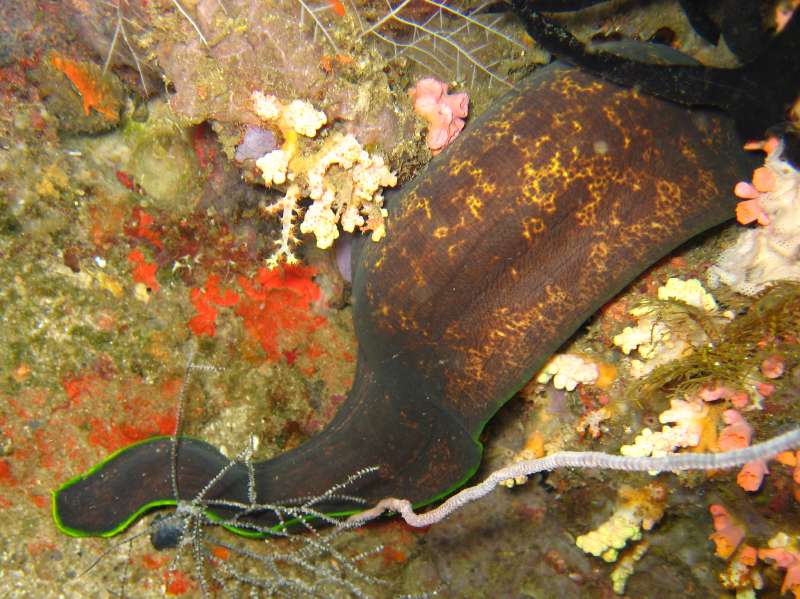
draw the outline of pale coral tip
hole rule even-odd
[[[758,197],[758,192],[756,188],[749,183],[745,182],[740,182],[736,184],[734,190],[734,194],[738,197],[745,199],[752,199]]]

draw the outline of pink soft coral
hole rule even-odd
[[[759,549],[759,559],[773,563],[779,568],[787,571],[781,589],[781,593],[785,593],[788,589],[794,594],[796,598],[800,598],[800,554],[796,549],[789,547],[776,547]]]
[[[463,128],[465,123],[463,119],[467,116],[469,99],[467,93],[447,94],[448,85],[433,78],[424,78],[417,83],[415,87],[409,90],[409,94],[413,100],[415,112],[428,122],[429,128],[426,141],[429,148],[435,156],[456,138]]]
[[[770,223],[770,219],[760,202],[761,196],[775,189],[776,181],[774,173],[768,167],[760,167],[754,171],[752,183],[740,182],[735,186],[734,195],[745,200],[738,203],[736,209],[737,220],[742,224],[748,224],[756,220],[759,225],[765,226]],[[745,145],[745,149],[757,149],[765,151],[769,156],[778,148],[778,139],[773,137],[764,142],[752,142]]]
[[[723,420],[727,425],[720,433],[718,440],[719,450],[726,451],[740,449],[750,446],[752,436],[752,428],[737,410],[728,409],[723,414]],[[759,489],[765,476],[768,472],[766,460],[760,459],[746,463],[737,476],[737,484],[747,491],[753,492]]]
[[[720,504],[713,504],[708,508],[712,517],[715,532],[708,537],[716,544],[716,554],[723,559],[727,559],[731,557],[745,536],[744,528],[735,522],[725,507]]]
[[[724,399],[729,400],[732,405],[736,408],[745,408],[749,402],[749,397],[745,391],[739,390],[717,383],[718,384],[707,385],[702,388],[699,393],[700,398],[707,402],[714,402],[720,399]]]
[[[758,459],[745,464],[737,475],[737,484],[746,491],[752,492],[757,491],[760,487],[766,474],[769,473],[766,460]]]
[[[727,425],[721,432],[718,439],[718,443],[720,451],[727,451],[745,448],[750,445],[752,437],[752,428],[737,410],[729,409],[724,412],[722,416],[724,421]]]
[[[793,479],[796,484],[800,485],[800,451],[792,452],[794,451],[785,451],[775,457],[777,461],[782,464],[794,468]]]

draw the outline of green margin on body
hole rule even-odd
[[[51,493],[51,511],[53,520],[59,530],[66,535],[74,537],[99,537],[106,538],[113,537],[125,531],[132,523],[151,510],[164,507],[177,507],[177,501],[173,499],[154,501],[142,506],[115,528],[98,533],[87,532],[67,526],[62,522],[58,514],[56,503],[58,494],[76,483],[89,477],[119,455],[135,447],[163,439],[172,440],[171,436],[155,436],[137,442],[117,450],[106,457],[83,473],[71,478]],[[464,478],[451,488],[432,498],[416,504],[415,508],[422,507],[448,495],[465,484],[474,474],[480,464],[476,464]],[[224,528],[233,533],[246,538],[263,538],[268,534],[223,524],[219,524]],[[353,510],[326,514],[331,517],[338,518],[348,517],[362,510]],[[224,519],[209,509],[205,509],[204,513],[213,522],[219,523]],[[300,517],[275,526],[270,529],[276,532],[285,527],[301,521]],[[481,455],[483,449],[482,444],[476,440],[477,444],[481,447]]]
[[[106,538],[116,536],[125,530],[136,520],[147,512],[160,507],[177,506],[177,501],[173,499],[150,502],[142,506],[115,528],[98,534],[74,529],[63,524],[58,516],[56,508],[56,498],[59,492],[86,478],[94,473],[120,454],[134,447],[162,439],[170,440],[174,438],[170,436],[155,436],[129,445],[114,452],[85,472],[72,478],[51,493],[51,507],[53,519],[58,529],[63,533],[73,537],[101,537]],[[449,488],[433,497],[415,504],[413,508],[423,507],[446,497],[462,487],[472,478],[479,468],[481,459],[468,471],[462,479]],[[480,425],[477,430],[471,437],[479,448],[479,455],[482,456],[484,448],[479,439],[480,434],[496,412],[514,396],[516,392],[509,395],[506,400],[498,403],[495,409]],[[268,534],[228,525],[219,524],[224,528],[233,533],[246,538],[263,538]],[[336,518],[347,517],[360,512],[360,509],[326,514],[328,516]],[[276,532],[285,527],[301,521],[297,518],[275,526],[270,529]],[[222,522],[222,518],[207,508],[204,512],[212,522]],[[194,439],[189,436],[180,438]]]

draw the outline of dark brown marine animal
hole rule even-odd
[[[735,201],[730,190],[746,168],[732,124],[723,116],[699,113],[613,84],[573,68],[554,65],[538,71],[490,111],[471,124],[454,145],[390,203],[389,235],[380,243],[365,242],[354,269],[354,314],[359,351],[356,380],[345,403],[327,428],[305,444],[274,459],[254,464],[257,502],[266,503],[294,497],[317,496],[362,468],[378,465],[377,476],[360,478],[347,492],[373,502],[387,496],[404,497],[422,505],[450,493],[469,479],[480,463],[482,448],[477,438],[488,420],[581,324],[644,269],[687,239],[731,217]],[[148,508],[176,503],[170,476],[170,439],[159,438],[128,447],[55,491],[53,499],[54,517],[61,530],[74,535],[114,535]],[[182,498],[194,497],[229,461],[213,447],[195,439],[179,440],[177,485]],[[204,498],[248,502],[248,469],[239,463],[210,488]],[[330,514],[357,512],[360,506],[342,498],[320,506]],[[249,512],[239,520],[261,527],[274,525],[271,511]],[[232,517],[235,508],[213,507],[216,516]]]

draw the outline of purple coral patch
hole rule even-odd
[[[248,126],[246,130],[242,142],[236,147],[235,159],[240,162],[249,159],[257,159],[277,148],[276,137],[272,131],[255,126]]]
[[[343,233],[336,241],[335,246],[336,263],[343,279],[348,282],[352,282],[352,272],[351,263],[353,236],[352,234]]]

